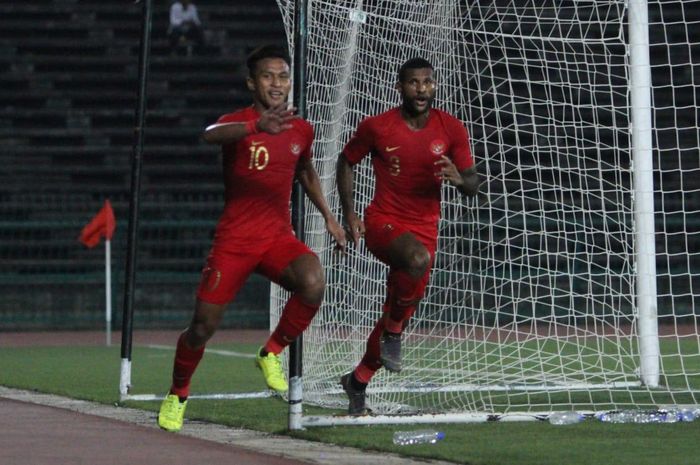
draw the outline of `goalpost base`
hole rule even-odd
[[[354,416],[347,415],[327,416],[304,416],[301,423],[303,427],[367,425],[408,424],[416,425],[421,424],[452,423],[481,423],[493,421],[544,421],[551,412],[528,414],[498,414],[476,413],[433,414],[411,415],[376,415]]]

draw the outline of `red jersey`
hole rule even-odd
[[[364,119],[358,126],[357,131],[344,148],[343,154],[353,166],[370,153],[375,175],[375,195],[368,209],[414,224],[437,223],[440,213],[441,181],[436,175],[440,166],[433,164],[443,155],[449,157],[460,172],[474,165],[469,146],[467,130],[458,119],[441,110],[431,109],[426,126],[419,130],[412,130],[402,118],[398,107],[384,113]]]
[[[252,244],[270,239],[281,233],[291,233],[290,200],[293,180],[300,157],[310,158],[313,138],[313,129],[309,123],[301,119],[293,119],[292,128],[276,135],[272,135],[264,132],[247,136],[237,141],[222,146],[225,190],[225,205],[223,213],[217,225],[215,235],[215,244],[235,242],[237,248],[245,244]],[[242,122],[259,118],[258,113],[252,106],[241,110],[221,116],[216,123]]]

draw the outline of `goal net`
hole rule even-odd
[[[593,411],[619,408],[700,403],[700,341],[698,329],[700,270],[700,163],[697,150],[700,44],[693,41],[692,29],[698,27],[700,2],[652,2],[648,5],[652,86],[652,147],[646,153],[653,161],[653,210],[642,211],[655,223],[656,266],[658,297],[652,296],[651,316],[646,316],[659,333],[646,357],[658,362],[658,381],[643,382],[637,283],[639,238],[635,225],[639,222],[634,164],[629,33],[630,10],[621,1],[377,0],[308,0],[307,116],[316,129],[315,162],[333,210],[341,216],[334,182],[336,158],[361,119],[399,104],[394,86],[399,65],[417,55],[432,61],[438,82],[436,105],[464,121],[483,183],[478,198],[465,200],[451,187],[444,187],[438,253],[426,295],[403,337],[404,368],[399,375],[380,370],[368,387],[368,404],[378,413],[536,413],[570,409]],[[307,209],[305,240],[321,257],[328,283],[324,304],[304,338],[303,401],[344,410],[348,401],[337,383],[341,375],[357,366],[384,300],[386,267],[372,257],[363,244],[343,257],[334,251],[322,219],[310,204]],[[372,197],[375,182],[367,159],[355,169],[356,205],[361,214]],[[293,40],[294,1],[278,0],[291,44]],[[272,295],[273,325],[287,296],[277,288]]]

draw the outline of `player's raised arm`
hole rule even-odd
[[[336,182],[344,220],[347,226],[348,238],[352,240],[357,247],[360,238],[365,232],[365,228],[364,224],[355,211],[353,195],[353,168],[343,153],[341,153],[338,158],[336,169]]]
[[[310,159],[306,158],[301,158],[298,163],[296,176],[305,191],[308,198],[316,207],[324,218],[327,230],[335,240],[339,249],[344,252],[346,244],[345,232],[334,216],[329,207],[323,193],[319,177]]]
[[[264,132],[271,134],[278,134],[285,130],[292,129],[291,121],[298,117],[295,113],[295,108],[289,108],[287,102],[271,107],[263,111],[258,119],[240,122],[230,122],[218,123],[208,126],[205,130],[203,137],[206,142],[214,144],[223,144],[237,141],[249,135]]]

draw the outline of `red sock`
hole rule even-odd
[[[384,318],[380,318],[377,322],[367,341],[366,351],[360,363],[356,368],[354,373],[357,380],[363,383],[368,383],[374,375],[382,366],[380,359],[380,355],[379,340],[384,330]]]
[[[320,305],[313,305],[303,302],[299,296],[295,294],[288,301],[283,310],[279,323],[264,346],[264,350],[270,353],[278,354],[301,334],[309,325],[320,307]]]
[[[185,333],[182,333],[178,340],[176,349],[171,388],[170,392],[181,398],[186,398],[189,394],[189,390],[191,379],[204,353],[205,347],[194,350],[187,346],[185,339]]]
[[[429,271],[422,276],[417,278],[401,270],[395,270],[390,273],[388,280],[388,295],[387,304],[384,309],[389,312],[386,324],[386,329],[391,332],[401,334],[404,322],[410,318],[415,311],[416,306],[423,294],[427,285],[429,277]]]

